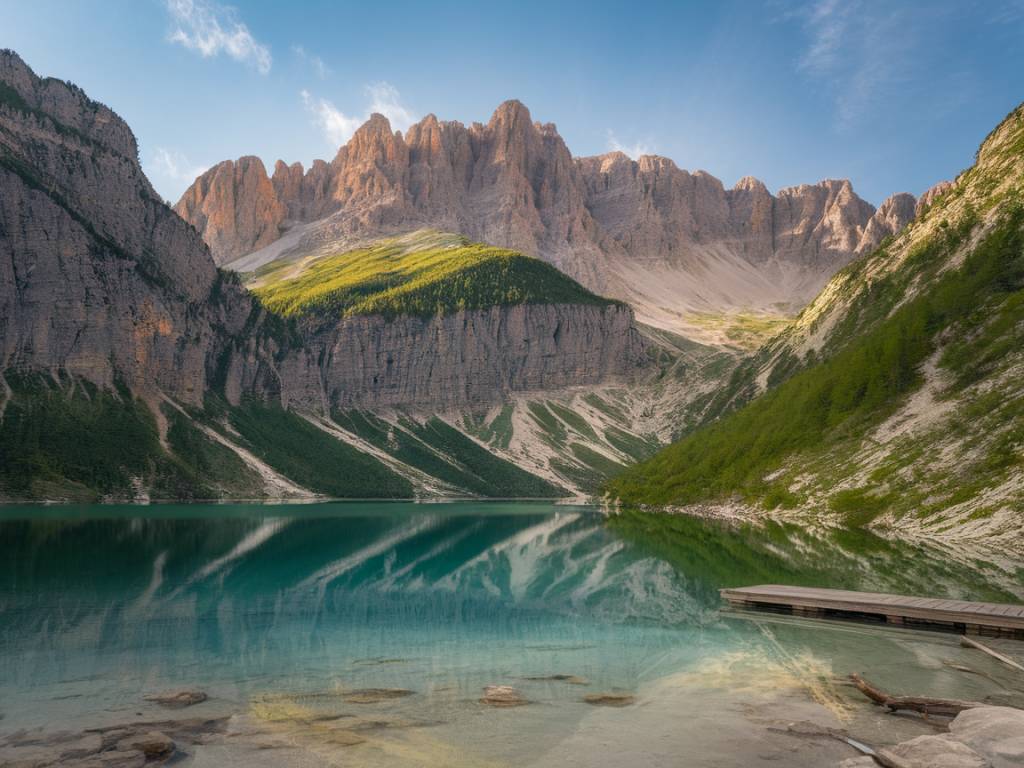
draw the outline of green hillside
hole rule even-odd
[[[363,248],[298,262],[276,261],[264,266],[250,276],[249,287],[269,310],[285,316],[324,316],[381,315],[392,317],[401,315],[430,316],[448,314],[462,310],[521,304],[579,304],[608,305],[616,303],[595,295],[547,263],[514,251],[468,241],[463,237],[425,230],[409,235],[383,240]]]
[[[1019,108],[985,141],[975,166],[898,238],[842,272],[804,314],[781,346],[766,352],[774,361],[775,388],[623,473],[607,487],[611,495],[628,504],[677,505],[733,499],[769,507],[786,506],[838,514],[860,525],[884,514],[911,515],[943,526],[1002,513],[1020,516],[1024,503],[1015,481],[1024,466],[1024,395],[1019,376],[1024,366],[1024,112]]]

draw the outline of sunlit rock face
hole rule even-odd
[[[278,238],[287,212],[267,174],[261,160],[255,157],[243,157],[236,162],[228,160],[218,164],[200,176],[177,205],[176,209],[182,217],[191,222],[204,233],[204,238],[221,261],[229,260],[270,244]]]
[[[761,182],[748,176],[729,189],[707,172],[681,170],[667,157],[643,156],[634,161],[620,152],[574,159],[553,124],[534,123],[527,108],[517,100],[501,104],[487,124],[440,121],[430,114],[403,134],[392,130],[386,118],[374,114],[330,162],[315,161],[310,169],[277,161],[272,177],[252,158],[224,162],[197,179],[175,208],[203,234],[219,264],[228,264],[250,253],[239,268],[249,269],[283,255],[294,258],[372,238],[429,226],[545,258],[594,291],[631,301],[642,320],[668,326],[679,312],[743,309],[791,310],[807,302],[835,271],[905,225],[913,216],[913,197],[897,194],[878,210],[856,195],[848,181],[830,180],[788,188],[773,196]],[[282,246],[268,248],[276,229],[289,235]],[[240,200],[256,215],[237,215]]]

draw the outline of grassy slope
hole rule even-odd
[[[229,409],[227,417],[231,427],[240,435],[245,446],[278,472],[304,487],[328,496],[342,498],[411,498],[414,494],[411,483],[374,458],[336,439],[293,412],[260,403],[245,403],[241,407]]]
[[[388,316],[406,315],[427,316],[501,305],[555,303],[606,305],[616,303],[593,294],[545,262],[515,252],[432,232],[426,232],[382,241],[371,246],[307,262],[300,267],[284,262],[273,262],[252,275],[250,287],[268,309],[285,316],[319,315],[340,316],[378,314]]]
[[[1024,324],[1024,247],[1021,185],[1013,183],[1024,151],[1024,118],[1019,111],[1001,126],[996,147],[979,152],[979,164],[961,178],[951,204],[932,208],[922,227],[926,232],[901,253],[897,269],[879,270],[877,265],[896,260],[884,250],[849,267],[836,283],[859,287],[817,355],[787,368],[781,385],[737,411],[687,437],[610,483],[609,491],[627,503],[684,504],[736,496],[773,506],[803,504],[806,489],[845,479],[844,466],[856,464],[872,431],[922,385],[922,363],[938,353],[940,371],[954,382],[940,394],[981,413],[985,408],[981,385],[998,383],[999,409],[989,396],[989,428],[999,439],[983,441],[969,459],[968,475],[984,475],[983,483],[971,483],[959,473],[947,478],[946,494],[917,509],[920,515],[934,514],[1003,481],[1022,467],[1018,448],[1024,437],[1020,393],[998,377],[1007,372],[1007,353],[1021,348],[1021,329]],[[862,523],[894,506],[905,513],[928,496],[925,473],[898,472],[907,467],[884,467],[859,480],[863,483],[830,496],[831,508]],[[966,261],[957,268],[956,255],[968,250]],[[973,429],[961,419],[958,423],[967,434]],[[979,239],[983,217],[985,236]]]

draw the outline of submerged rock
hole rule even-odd
[[[210,737],[225,732],[230,717],[217,717],[114,724],[78,732],[67,731],[21,730],[0,738],[0,766],[31,766],[38,768],[57,766],[64,768],[133,768],[160,764],[180,754],[177,744],[194,745],[207,742]]]
[[[348,703],[363,704],[376,703],[389,700],[407,697],[413,695],[414,691],[406,689],[394,688],[370,688],[351,691],[342,694],[341,698]]]
[[[113,768],[141,768],[148,762],[145,754],[137,750],[119,750],[121,749],[99,753],[89,758],[88,762],[82,763],[82,768]]]
[[[182,708],[190,706],[206,701],[208,697],[206,693],[197,689],[186,689],[184,690],[171,691],[148,695],[143,698],[147,701],[152,702],[168,708]]]
[[[596,706],[623,707],[628,706],[635,703],[635,696],[630,694],[612,693],[599,693],[584,696],[583,702]]]
[[[492,685],[484,687],[480,703],[490,706],[504,708],[521,706],[531,703],[524,698],[518,690],[510,686],[500,685]]]
[[[574,685],[581,685],[585,686],[590,684],[588,680],[584,677],[574,675],[562,674],[553,674],[545,676],[533,676],[525,677],[524,680],[535,681],[541,681],[564,682]]]
[[[140,751],[149,759],[158,759],[168,757],[175,752],[175,742],[169,737],[160,731],[151,731],[126,740],[121,743],[133,749]]]

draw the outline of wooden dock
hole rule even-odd
[[[738,608],[761,608],[817,618],[848,618],[882,622],[914,628],[957,631],[963,634],[978,634],[1024,638],[1024,605],[962,601],[888,594],[777,585],[760,585],[750,587],[721,589],[720,594],[732,606]]]

